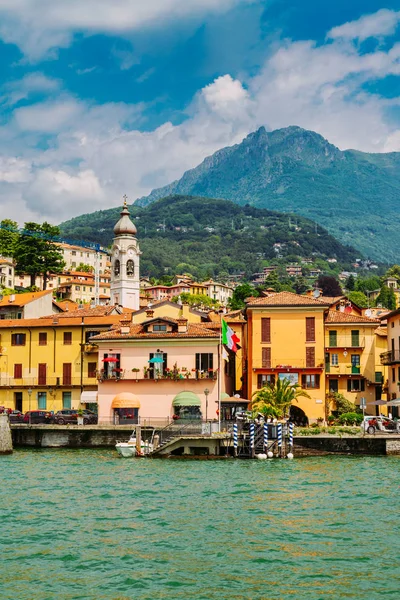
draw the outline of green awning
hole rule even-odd
[[[183,391],[176,395],[173,400],[172,405],[175,406],[194,406],[199,407],[201,406],[201,402],[199,398],[195,393],[188,391]]]

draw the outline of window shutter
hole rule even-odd
[[[361,381],[361,391],[365,391],[365,381],[363,378]]]
[[[150,363],[149,361],[149,379],[154,379],[154,363]],[[150,353],[149,356],[149,360],[150,360],[154,357],[154,353]]]
[[[262,348],[262,367],[265,368],[271,368],[271,348]]]
[[[200,369],[200,353],[196,353],[195,358],[195,367],[198,372]]]
[[[211,353],[209,353],[208,358],[208,367],[209,369],[213,369],[213,354]]]
[[[347,381],[347,391],[350,392],[352,391],[351,382],[351,381],[349,378]]]
[[[314,342],[315,340],[315,317],[306,317],[306,341],[309,342]]]
[[[301,377],[302,381],[302,387],[305,388],[306,386],[306,375],[303,374]]]
[[[271,343],[271,334],[270,323],[271,319],[269,318],[262,318],[261,321],[261,341],[265,343]]]
[[[263,386],[263,382],[262,375],[260,374],[258,374],[257,379],[257,389],[261,389]]]
[[[329,330],[329,346],[332,347],[336,347],[337,345],[337,331],[335,331],[331,330],[330,332]]]
[[[165,374],[167,367],[167,353],[164,352],[163,355],[163,374]]]
[[[313,347],[308,347],[310,348],[306,348],[306,367],[311,368],[315,367],[315,348]]]
[[[320,388],[320,376],[321,375],[317,374],[315,376],[315,388],[318,389]]]
[[[22,364],[14,364],[14,378],[17,379],[21,379],[22,377]]]

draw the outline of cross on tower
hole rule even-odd
[[[127,205],[127,200],[128,198],[126,194],[125,193],[123,197],[124,203],[124,207],[128,206]]]

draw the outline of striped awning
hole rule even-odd
[[[80,402],[83,403],[97,403],[98,401],[98,392],[96,391],[83,391],[81,394]]]

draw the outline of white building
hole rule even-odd
[[[63,258],[66,264],[64,269],[67,271],[76,270],[80,264],[88,265],[94,269],[96,264],[96,251],[95,249],[72,245],[65,243],[58,243],[57,245],[63,256]],[[107,267],[109,262],[109,258],[108,253],[102,249],[98,251],[99,257],[99,272],[102,274]]]
[[[111,255],[111,287],[110,285],[111,304],[115,304],[135,310],[140,309],[140,251],[138,242],[135,236],[137,232],[136,228],[130,218],[130,214],[125,199],[123,208],[120,214],[121,217],[114,228],[114,237]]]
[[[233,288],[225,284],[211,280],[206,281],[201,284],[207,287],[207,295],[214,300],[218,301],[222,305],[227,305],[228,301],[233,295]]]
[[[13,289],[14,287],[14,280],[15,272],[13,260],[10,258],[4,257],[0,257],[0,286],[3,287]]]

